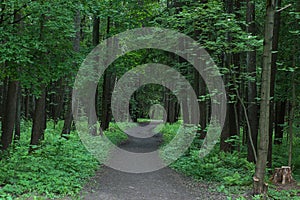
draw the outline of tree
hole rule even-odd
[[[14,127],[15,123],[16,109],[17,104],[16,103],[18,95],[17,96],[19,82],[17,81],[10,80],[8,84],[7,98],[6,98],[4,115],[2,121],[2,131],[1,140],[2,150],[6,150],[10,145],[12,142]]]
[[[258,150],[258,159],[256,164],[255,173],[253,178],[254,184],[254,194],[261,194],[266,195],[267,190],[267,186],[265,183],[265,176],[267,160],[268,155],[269,137],[269,131],[270,109],[270,99],[271,73],[272,51],[272,45],[274,25],[275,7],[275,0],[267,0],[266,7],[265,25],[264,36],[263,64],[262,71],[261,98],[260,116],[259,123],[260,138]]]
[[[68,92],[67,90],[68,95],[67,104],[64,119],[64,124],[61,135],[64,137],[70,134],[71,130],[72,123],[73,119],[72,106],[72,87],[70,86],[68,86]],[[81,13],[79,7],[75,12],[74,22],[75,26],[75,36],[73,40],[73,48],[74,52],[79,53],[80,51],[80,33],[81,17]],[[74,62],[73,65],[75,65],[78,63]]]
[[[18,108],[17,103],[18,98],[19,82],[20,81],[16,80],[18,75],[17,74],[13,74],[13,76],[11,76],[7,75],[7,79],[8,83],[7,91],[5,91],[5,95],[7,95],[4,99],[3,103],[4,107],[4,113],[2,117],[2,126],[1,145],[1,149],[4,150],[8,149],[12,142],[15,124],[16,120],[17,108]],[[15,10],[14,9],[13,22],[14,22],[12,28],[16,31],[18,36],[19,36],[21,29],[22,28],[20,24],[22,19],[20,13]],[[16,62],[4,62],[4,65],[11,65],[16,66]]]
[[[255,49],[251,51],[248,51],[247,54],[246,61],[249,77],[251,77],[249,81],[248,82],[248,93],[247,100],[248,102],[247,111],[250,127],[248,127],[247,144],[247,148],[248,152],[247,157],[248,161],[252,161],[250,162],[256,161],[257,142],[258,128],[258,112],[257,103],[256,96],[257,98],[256,73],[256,51]],[[255,15],[255,5],[253,1],[249,0],[247,0],[247,11],[246,16],[247,28],[247,32],[253,36],[257,35],[256,34]]]

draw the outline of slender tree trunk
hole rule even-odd
[[[233,70],[235,69],[231,69],[233,62],[233,58],[232,53],[225,53],[224,56],[224,68],[225,66],[229,70],[231,74],[226,74],[225,77],[225,83],[227,86],[226,91],[228,96],[227,109],[226,117],[223,130],[222,129],[221,137],[220,148],[222,151],[229,152],[233,150],[234,148],[233,144],[231,143],[226,142],[226,140],[230,138],[232,136],[237,135],[237,128],[235,110],[235,104],[236,98],[231,98],[235,95],[235,91],[232,85],[233,85],[231,78],[231,75],[233,75]],[[226,12],[230,14],[234,11],[233,0],[225,0],[225,6]],[[227,34],[227,41],[228,43],[232,42],[232,37],[228,32]]]
[[[107,71],[104,75],[103,89],[102,96],[102,108],[101,123],[101,127],[102,131],[106,130],[109,126],[109,122],[110,122],[112,118],[111,107],[111,95],[114,87],[115,81],[115,74],[116,73]]]
[[[16,110],[15,127],[15,133],[14,138],[15,140],[19,140],[21,132],[20,130],[21,116],[21,106],[22,94],[21,96],[22,91],[20,86],[19,85],[17,92]]]
[[[8,87],[8,78],[5,78],[3,82],[2,95],[2,102],[1,106],[2,112],[0,113],[1,115],[1,119],[2,121],[5,116],[6,104],[7,95]],[[4,64],[5,66],[5,63]]]
[[[70,86],[68,86],[68,93],[67,97],[68,97],[67,101],[67,105],[64,118],[64,124],[63,129],[61,134],[64,138],[65,136],[70,134],[71,130],[72,123],[73,119],[72,110],[72,87]],[[73,48],[76,53],[79,53],[80,51],[80,40],[81,36],[80,32],[81,22],[81,14],[79,8],[76,12],[74,19],[75,27],[75,32],[76,30],[75,36],[73,42]]]
[[[109,126],[109,122],[110,122],[112,118],[111,107],[111,95],[114,88],[116,76],[116,73],[108,70],[106,70],[106,72],[104,74],[104,79],[102,89],[102,100],[101,127],[102,131],[106,130]],[[110,32],[110,25],[111,19],[109,16],[107,19],[107,27],[106,31],[107,37],[109,36]],[[117,44],[115,43],[111,44],[106,44],[108,45],[117,46]],[[113,41],[116,42],[117,42],[118,41]]]
[[[97,113],[98,107],[97,109],[98,101],[98,87],[97,85],[96,91],[95,98],[91,98],[89,104],[91,105],[95,105],[89,107],[88,116],[88,121],[90,133],[93,135],[97,135],[97,130],[96,126],[97,122]],[[98,16],[94,16],[93,23],[93,36],[92,41],[93,39],[93,46],[97,46],[99,44],[100,32],[100,19]],[[96,117],[94,114],[94,108],[96,111]]]
[[[206,100],[202,98],[202,97],[206,95],[206,86],[204,81],[202,77],[201,78],[199,73],[195,68],[194,70],[194,90],[197,96],[199,103],[198,102],[199,108],[199,124],[201,128],[200,135],[200,139],[204,139],[206,136],[206,130],[205,132],[206,124],[207,111],[206,106]],[[196,62],[198,62],[198,57],[196,60],[195,58],[195,64],[201,64]],[[194,113],[194,117],[195,116],[198,114]],[[194,111],[198,112],[198,110],[193,111],[196,112]]]
[[[275,108],[274,103],[274,95],[276,76],[277,66],[276,61],[277,63],[277,53],[272,53],[271,73],[271,78],[270,95],[271,99],[270,100],[270,108],[269,135],[269,139],[268,158],[268,167],[271,168],[272,166],[272,156],[273,134],[275,117],[274,108]],[[279,35],[280,25],[280,12],[275,12],[274,21],[274,28],[273,33],[272,48],[273,52],[277,52],[278,48]],[[281,5],[281,0],[276,0],[276,7],[280,7]]]
[[[100,40],[100,18],[98,16],[94,16],[93,23],[93,46],[97,46],[99,44]]]
[[[52,116],[55,125],[57,124],[61,116],[61,114],[63,110],[64,101],[65,95],[66,86],[64,84],[64,79],[62,78],[55,84],[56,86],[56,93],[54,94],[53,103],[54,103]]]
[[[64,119],[64,125],[62,131],[61,136],[67,138],[67,135],[69,135],[71,131],[72,121],[73,121],[72,108],[72,91],[70,87],[69,89],[71,90],[69,91],[68,92],[67,105],[65,114]]]
[[[43,93],[41,95],[38,99],[37,97],[36,104],[33,119],[33,124],[32,129],[31,140],[30,145],[38,145],[40,141],[44,136],[45,124],[46,106],[46,90],[45,86],[42,86],[41,92]],[[32,152],[35,148],[31,146],[29,152]]]
[[[98,16],[94,16],[93,23],[93,46],[97,46],[100,42],[100,18]],[[97,84],[95,99],[95,106],[97,118],[98,118],[100,114],[99,112],[100,108],[99,103],[99,88]]]
[[[251,138],[254,146],[255,151],[257,152],[257,147],[258,125],[258,111],[256,97],[257,97],[256,78],[256,50],[251,51],[247,52],[247,67],[249,75],[251,78],[248,82],[248,108],[247,108],[250,127],[250,130],[246,131],[248,132],[247,137],[247,152],[248,150],[247,159],[248,161],[253,162],[255,161],[255,157],[253,149],[251,142]],[[256,35],[255,16],[255,5],[252,0],[247,0],[247,14],[246,18],[248,26],[246,31],[254,36]]]
[[[220,148],[222,151],[229,152],[233,151],[234,147],[232,143],[227,142],[226,140],[235,135],[237,135],[236,132],[236,124],[235,117],[234,104],[232,103],[228,103],[227,106],[227,110],[226,117],[223,130],[222,131],[221,137]]]
[[[292,95],[291,106],[289,116],[289,127],[288,131],[289,133],[289,142],[288,159],[288,165],[290,168],[292,164],[292,160],[293,140],[293,128],[294,116],[294,112],[296,104],[295,84],[294,75],[295,77],[295,72],[292,72]]]
[[[2,145],[1,150],[5,150],[11,145],[13,137],[13,133],[15,124],[16,111],[17,107],[18,88],[19,82],[10,80],[9,82],[8,80],[7,99],[6,97],[4,112],[2,120],[2,126],[1,145]]]
[[[208,112],[207,111],[207,101],[204,99],[203,99],[199,101],[200,118],[201,134],[201,138],[205,138],[206,136],[207,117]],[[200,77],[199,84],[200,84],[199,89],[199,96],[205,96],[206,94],[206,85],[203,79],[201,78]]]
[[[264,36],[263,64],[262,74],[261,97],[261,103],[259,124],[260,134],[260,139],[258,151],[258,159],[256,165],[255,174],[253,178],[254,184],[254,194],[264,194],[266,197],[267,190],[267,186],[264,181],[267,162],[269,142],[269,137],[270,103],[270,97],[271,75],[272,48],[273,30],[274,26],[275,4],[275,0],[267,0],[266,11],[265,25]]]
[[[24,98],[24,118],[27,120],[31,119],[30,118],[30,95],[28,89],[25,90],[26,96]]]
[[[285,113],[286,101],[277,101],[276,104],[275,111],[276,109],[275,116],[275,135],[274,144],[278,144],[276,145],[282,144],[284,129],[284,125],[283,127],[285,120]]]

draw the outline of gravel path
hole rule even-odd
[[[200,183],[194,181],[189,178],[182,175],[167,167],[154,172],[138,174],[121,172],[107,167],[105,167],[96,173],[96,174],[86,186],[81,193],[82,199],[93,200],[99,199],[100,200],[194,200],[211,199],[215,200],[228,199],[222,194],[216,193],[209,191],[214,187],[208,184]],[[128,140],[125,144],[120,145],[120,148],[134,152],[150,152],[157,149],[161,142],[161,135],[156,135],[146,139],[135,138],[130,136]],[[137,133],[151,131],[156,126],[148,128],[138,127],[130,130]]]

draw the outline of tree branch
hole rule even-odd
[[[291,4],[289,4],[287,5],[282,8],[278,10],[276,10],[276,14],[278,12],[280,12],[290,7],[291,6],[293,5]]]
[[[9,24],[13,24],[18,23],[24,19],[32,14],[33,13],[30,13],[26,15],[15,21],[9,23]]]

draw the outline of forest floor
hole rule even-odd
[[[210,183],[197,182],[167,167],[153,172],[135,174],[137,173],[126,173],[107,167],[103,167],[88,183],[81,192],[81,198],[95,200],[95,199],[106,200],[170,200],[168,199],[177,200],[188,200],[207,199],[222,200],[228,198],[223,194],[214,192],[214,184]],[[120,145],[122,149],[133,152],[150,152],[158,149],[162,141],[162,136],[158,134],[146,139],[142,139],[129,136],[129,139],[124,143]],[[143,133],[149,133],[158,125],[151,125],[153,126],[145,130],[143,127],[136,127],[132,129],[136,134]]]

